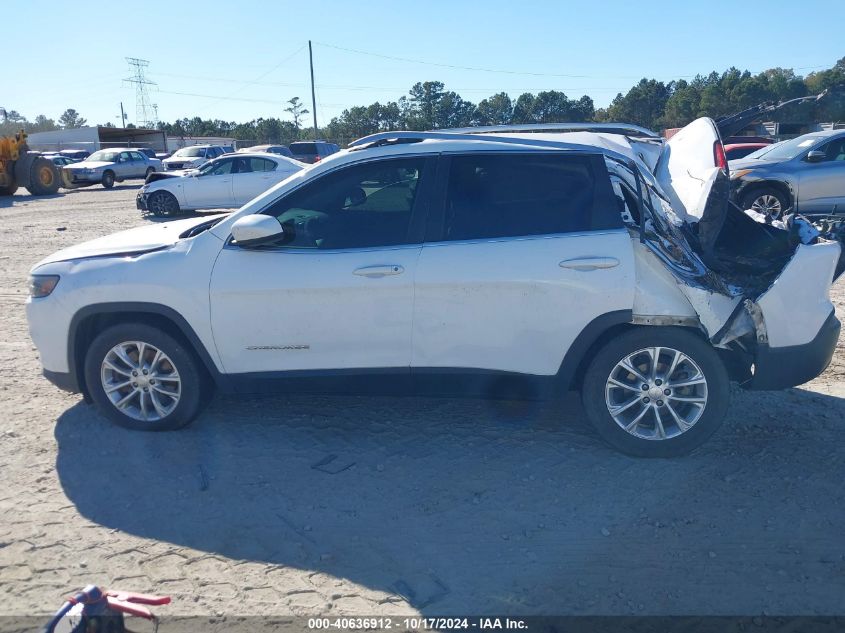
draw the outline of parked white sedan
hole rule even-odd
[[[137,209],[151,212],[158,217],[172,217],[183,211],[202,209],[235,208],[243,205],[275,185],[307,166],[301,162],[275,154],[257,152],[222,156],[207,163],[198,169],[176,173],[172,172],[160,173],[149,179],[139,192],[136,199]]]

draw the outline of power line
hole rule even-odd
[[[279,68],[302,51],[307,45],[307,43],[302,45],[292,53],[283,59],[278,63],[267,71],[256,77],[256,79],[244,82],[246,85],[259,83],[265,77]],[[220,97],[219,100],[234,100],[233,97],[243,91],[243,87],[237,90],[236,90],[225,97]],[[213,102],[207,105],[203,110],[205,110],[213,104]]]
[[[320,83],[318,87],[322,90],[343,90],[356,91],[375,90],[397,92],[407,92],[408,87],[399,88],[399,87],[363,85],[337,84],[330,84]],[[583,91],[611,91],[618,92],[618,88],[604,87],[544,86],[546,87],[507,87],[511,91],[536,92],[554,90]],[[256,82],[247,80],[195,75],[191,75],[156,72],[155,76],[169,77],[202,81],[244,84],[251,84]],[[450,89],[461,92],[489,92],[494,93],[503,91],[502,86],[490,87],[454,87],[450,85]],[[262,81],[260,86],[270,86],[308,88],[308,83],[297,83]]]
[[[247,98],[243,97],[222,97],[218,95],[214,95],[188,92],[160,90],[157,92],[164,94],[169,94],[183,96],[189,96],[201,98],[205,98],[215,100],[223,100],[258,103],[279,104],[279,100]],[[327,103],[322,105],[334,107],[345,107],[345,104]]]
[[[478,72],[543,77],[576,78],[590,79],[595,78],[620,79],[642,79],[641,75],[636,76],[628,75],[584,75],[530,72],[457,65],[389,55],[345,47],[319,42],[313,42],[321,46],[341,51],[396,61],[445,68]],[[799,67],[793,70],[803,70],[830,67],[827,65]],[[692,75],[672,74],[673,77],[682,78],[694,78],[702,73]]]

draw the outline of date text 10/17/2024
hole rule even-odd
[[[467,618],[455,617],[381,617],[374,617],[308,618],[308,630],[353,630],[386,631],[395,630],[404,632],[458,630],[528,630],[528,625],[524,620],[516,618],[484,617]]]

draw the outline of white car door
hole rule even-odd
[[[191,175],[185,177],[183,182],[185,203],[184,207],[188,209],[223,208],[235,207],[233,193],[233,173],[236,158],[223,158],[208,163]]]
[[[432,223],[434,234],[424,244],[417,269],[412,347],[412,368],[464,368],[546,375],[556,374],[568,349],[590,322],[610,313],[632,310],[635,285],[633,251],[630,236],[623,226],[602,158],[584,154],[510,152],[506,154],[476,154],[448,157],[448,177],[439,220]]]
[[[239,157],[237,170],[233,177],[233,191],[235,206],[242,206],[267,190],[301,169],[294,161],[278,160],[264,157],[246,156]]]
[[[414,276],[421,247],[425,208],[434,165],[434,158],[415,157],[381,160],[340,167],[285,195],[263,212],[278,217],[288,236],[274,247],[244,248],[229,242],[222,249],[213,269],[210,285],[211,319],[215,342],[227,374],[351,368],[400,368],[409,372],[412,311],[414,296]]]

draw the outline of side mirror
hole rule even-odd
[[[232,235],[237,245],[246,248],[273,243],[281,239],[284,234],[284,229],[275,216],[255,214],[245,216],[236,220],[232,226]]]
[[[827,156],[825,152],[816,150],[813,150],[808,153],[806,157],[807,162],[814,163],[821,162],[825,160]]]

